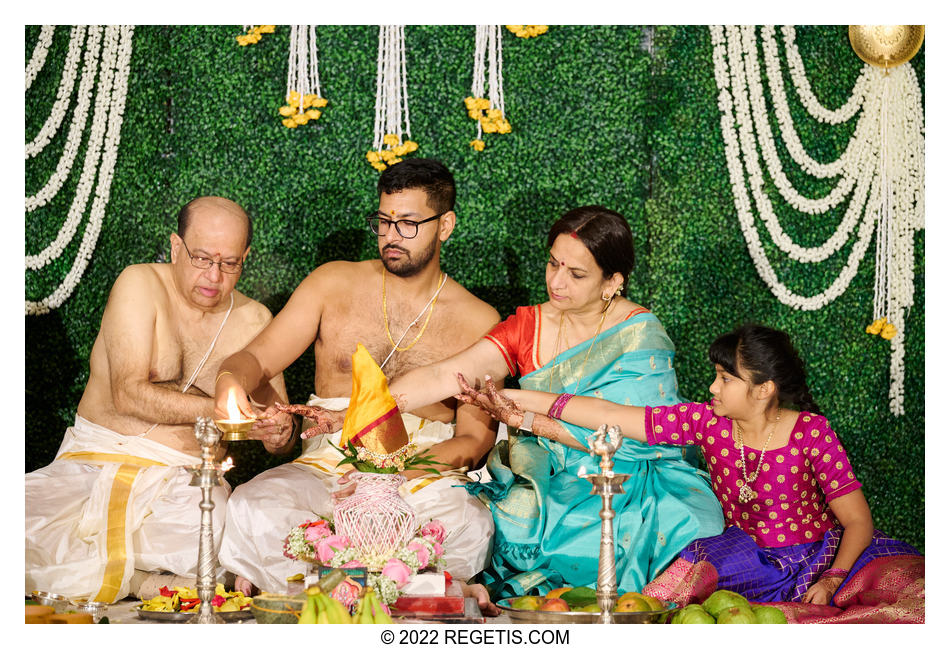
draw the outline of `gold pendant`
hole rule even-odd
[[[739,494],[738,498],[740,502],[744,504],[749,502],[756,497],[756,493],[744,482],[739,489]]]

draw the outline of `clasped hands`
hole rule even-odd
[[[524,418],[524,410],[514,401],[504,394],[503,390],[499,392],[490,376],[486,376],[482,387],[477,389],[471,386],[462,374],[457,374],[456,378],[463,391],[455,396],[461,402],[479,407],[496,420],[501,422],[512,428],[518,429]]]

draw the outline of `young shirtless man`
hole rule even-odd
[[[69,428],[53,463],[26,476],[26,592],[41,590],[113,603],[135,590],[132,573],[164,571],[194,577],[196,569],[200,490],[188,486],[192,475],[183,467],[196,464],[201,451],[193,433],[196,417],[213,415],[214,380],[220,361],[245,345],[272,320],[268,308],[234,290],[250,246],[251,224],[243,209],[228,199],[204,196],[190,202],[180,211],[178,232],[171,234],[171,263],[137,264],[124,269],[113,285],[91,353],[89,378],[78,408],[74,426]],[[270,452],[288,452],[292,445],[292,430],[286,416],[263,419],[249,437],[261,440]],[[253,394],[261,402],[287,401],[282,375],[276,374]],[[215,488],[214,522],[220,539],[228,487]]]
[[[390,380],[415,367],[426,365],[469,347],[500,320],[496,311],[440,271],[440,248],[455,228],[455,184],[451,173],[437,160],[409,159],[383,171],[378,182],[379,205],[366,219],[377,236],[381,259],[358,262],[335,261],[320,266],[301,282],[284,308],[250,345],[222,363],[215,394],[217,409],[222,412],[232,391],[247,414],[258,412],[245,400],[246,391],[277,375],[314,344],[316,367],[312,405],[344,410],[352,387],[351,355],[362,342]],[[338,489],[347,466],[336,468],[341,455],[328,444],[338,444],[340,433],[313,436],[305,431],[303,453],[296,461],[268,470],[236,489],[229,502],[227,523],[219,559],[224,567],[240,576],[235,585],[250,592],[252,585],[271,592],[287,591],[287,578],[303,568],[282,555],[283,540],[292,527],[318,515],[332,517],[332,492]],[[418,471],[403,471],[407,481],[401,491],[423,521],[434,517],[443,521],[449,534],[444,544],[447,569],[454,577],[468,580],[486,566],[493,530],[492,514],[458,485],[491,448],[496,434],[489,416],[451,399],[403,415],[411,440],[446,466],[440,477]]]

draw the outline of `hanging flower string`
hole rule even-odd
[[[76,112],[88,110],[88,96],[83,108],[84,94],[90,95],[102,41],[102,55],[100,79],[95,95],[95,106],[83,170],[76,188],[76,193],[66,221],[55,241],[37,255],[27,255],[26,268],[39,269],[60,256],[73,237],[95,187],[89,218],[73,264],[63,281],[49,296],[37,301],[26,300],[26,315],[43,314],[62,305],[76,287],[90,260],[98,238],[109,199],[112,179],[118,151],[129,77],[133,30],[131,26],[101,28],[90,26],[88,32],[87,54]],[[72,141],[77,147],[82,134],[82,126],[78,128],[71,127],[67,137],[67,148]],[[30,211],[30,202],[28,198],[26,211]]]
[[[29,90],[36,77],[45,64],[46,59],[52,40],[55,29],[55,25],[42,25],[40,34],[30,59],[25,69],[25,90]]]
[[[516,36],[522,38],[529,38],[538,36],[547,32],[549,27],[546,25],[506,25],[505,27]]]
[[[380,25],[377,67],[377,83],[375,112],[373,149],[367,152],[366,159],[378,172],[401,161],[403,156],[418,149],[418,144],[411,139],[408,105],[408,97],[405,54],[405,38],[403,25]]]
[[[288,128],[296,128],[320,117],[322,113],[321,109],[327,105],[327,100],[322,97],[319,75],[315,25],[292,25],[291,29],[288,67],[286,105],[280,107],[279,114],[283,117],[282,124]]]
[[[263,34],[271,34],[275,32],[275,25],[243,25],[246,34],[236,36],[237,43],[242,47],[255,44],[261,39]]]
[[[777,125],[792,160],[806,173],[817,178],[840,179],[825,197],[807,198],[795,191],[782,168],[764,97],[755,26],[710,27],[726,159],[740,225],[757,271],[779,300],[793,309],[818,310],[842,294],[852,281],[876,231],[876,267],[873,311],[875,320],[865,331],[891,341],[890,410],[896,415],[903,414],[903,314],[913,303],[914,232],[923,227],[924,202],[923,189],[923,113],[920,90],[913,68],[905,63],[886,74],[865,64],[847,101],[834,111],[826,108],[817,101],[805,76],[792,27],[783,27],[789,76],[803,106],[814,119],[829,124],[840,124],[859,116],[845,152],[835,161],[820,163],[808,156],[794,127],[788,105],[773,25],[761,28],[762,54]],[[817,263],[829,258],[854,236],[851,253],[837,278],[821,293],[809,297],[796,294],[780,281],[764,250],[755,221],[753,205],[777,249],[801,263]],[[781,226],[764,184],[767,171],[783,201],[803,214],[827,214],[851,197],[836,231],[822,245],[808,248],[795,244]]]
[[[468,115],[478,123],[476,138],[469,143],[477,151],[484,151],[485,144],[481,133],[494,133],[503,134],[511,132],[511,125],[505,117],[502,66],[502,42],[500,25],[477,25],[476,30],[472,89],[472,96],[466,97],[464,101]],[[486,53],[487,57],[488,97],[485,97]]]

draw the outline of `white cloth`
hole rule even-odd
[[[237,487],[228,502],[228,514],[219,560],[227,570],[248,579],[262,591],[287,592],[287,577],[308,571],[310,564],[289,559],[283,555],[283,541],[292,528],[319,515],[332,520],[333,503],[331,493],[339,489],[338,478],[351,469],[348,465],[336,468],[341,455],[329,443],[339,445],[341,430],[333,434],[304,440],[303,454],[296,460],[265,471],[246,483]],[[485,568],[489,557],[494,527],[491,511],[459,485],[470,480],[461,470],[452,470],[437,476],[415,478],[400,486],[400,495],[415,509],[420,523],[433,519],[442,521],[448,534],[444,543],[446,568],[454,577],[467,580]],[[405,413],[403,419],[410,438],[421,451],[454,435],[454,425],[425,420]],[[308,404],[336,410],[347,408],[348,398],[324,399],[312,396]]]
[[[184,576],[195,576],[197,569],[201,489],[189,486],[192,475],[185,467],[200,464],[200,459],[145,438],[125,436],[76,416],[74,426],[68,428],[54,462],[25,476],[25,591],[42,590],[73,597],[115,602],[129,594],[129,582],[135,569],[146,571],[168,571]],[[230,486],[215,487],[211,495],[216,506],[212,513],[216,541],[220,543]]]

